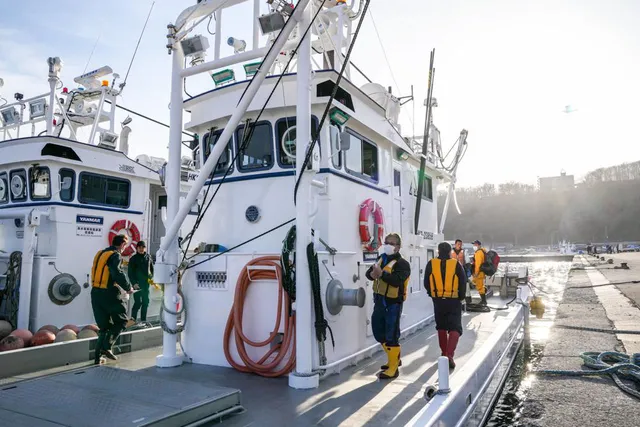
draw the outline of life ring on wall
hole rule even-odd
[[[381,247],[384,236],[384,215],[382,207],[377,202],[372,199],[367,199],[360,205],[359,222],[359,229],[362,246],[368,251],[374,251]],[[369,220],[372,215],[374,228],[371,233],[369,226]]]
[[[135,253],[137,244],[140,239],[140,233],[136,225],[132,221],[122,219],[115,222],[111,228],[108,237],[110,245],[114,236],[120,234],[126,234],[129,238],[130,244],[126,247],[122,253],[123,256],[129,256]],[[124,230],[124,233],[121,232]]]

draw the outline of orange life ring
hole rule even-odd
[[[124,234],[128,236],[130,242],[129,244],[122,253],[123,256],[129,256],[135,253],[137,244],[141,236],[139,231],[136,225],[131,221],[122,219],[115,222],[110,231],[108,237],[110,243],[115,235]],[[125,233],[122,233],[123,229]]]
[[[362,246],[368,251],[374,251],[381,247],[384,236],[384,215],[382,207],[377,202],[372,199],[367,199],[360,205],[359,222],[359,230]],[[372,215],[374,220],[374,228],[373,233],[370,232],[369,225],[369,220]],[[373,237],[377,234],[377,238]]]

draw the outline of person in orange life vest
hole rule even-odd
[[[457,259],[462,266],[466,274],[467,280],[472,276],[470,266],[467,262],[466,251],[462,248],[463,244],[462,240],[456,238],[454,245],[453,251],[451,253],[451,258]],[[467,304],[471,304],[472,301],[470,296],[466,296],[465,300]]]
[[[365,274],[368,279],[374,281],[373,287],[374,307],[371,320],[373,334],[375,338],[382,346],[388,357],[387,364],[382,366],[379,378],[384,379],[396,378],[399,374],[398,369],[401,365],[399,340],[400,336],[400,322],[403,305],[406,295],[408,283],[411,272],[410,264],[399,253],[401,246],[401,239],[399,235],[391,232],[385,239],[382,253],[378,258],[375,264],[368,269]]]
[[[454,356],[458,341],[463,332],[462,323],[462,306],[461,301],[465,299],[467,278],[465,271],[457,259],[451,257],[451,247],[449,243],[443,242],[438,245],[438,257],[433,259],[428,262],[425,270],[424,285],[434,305],[434,314],[441,355],[448,357],[450,369],[455,369]]]
[[[481,305],[487,306],[486,295],[485,296],[486,291],[484,282],[485,280],[485,274],[480,268],[485,261],[485,256],[486,250],[481,246],[481,242],[479,240],[475,240],[472,244],[474,249],[474,258],[472,274],[472,280],[481,297]]]

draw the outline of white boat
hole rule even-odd
[[[259,0],[204,0],[186,9],[168,29],[167,46],[173,58],[169,160],[165,186],[168,196],[166,233],[156,254],[155,280],[164,285],[165,323],[161,356],[154,349],[122,356],[116,368],[102,366],[45,377],[0,390],[0,407],[26,423],[31,417],[71,425],[87,425],[85,414],[97,413],[102,402],[109,401],[108,418],[111,425],[198,425],[215,419],[227,425],[398,425],[428,426],[480,425],[486,419],[520,345],[526,315],[527,287],[508,289],[512,294],[489,298],[490,304],[514,303],[498,313],[466,313],[455,371],[450,375],[447,358],[441,358],[433,325],[433,307],[423,288],[425,265],[444,239],[434,186],[450,185],[444,213],[453,197],[457,169],[466,146],[466,131],[461,132],[453,167],[443,168],[438,140],[431,135],[424,146],[402,137],[397,121],[401,102],[382,86],[371,82],[359,87],[352,82],[349,54],[369,2],[299,0],[295,7],[277,0],[269,2],[269,13],[261,15]],[[398,379],[386,386],[375,377],[380,362],[375,360],[380,348],[371,331],[372,287],[364,272],[374,262],[382,239],[391,230],[402,235],[402,252],[413,268],[401,320],[403,365]],[[179,178],[182,130],[202,135],[198,152],[202,165],[184,200],[180,201]],[[236,54],[221,58],[222,31],[224,18],[234,8],[241,8],[253,30],[252,43],[230,38]],[[82,410],[72,414],[58,410],[47,396],[30,402],[31,414],[20,408],[20,396],[55,384],[65,396],[81,399]],[[184,78],[210,72],[216,88],[183,101]],[[201,209],[192,241],[199,243],[199,252],[181,252],[177,234],[191,234],[185,220],[195,202]],[[213,15],[217,18],[212,60],[204,62],[209,43],[191,31]],[[15,358],[35,349],[8,351]],[[260,31],[269,38],[266,46],[260,46]],[[183,110],[190,111],[190,122],[183,123]],[[283,72],[292,57],[296,67]],[[179,314],[169,309],[181,301]],[[295,239],[288,233],[295,223]],[[244,24],[234,20],[231,29]]]
[[[77,77],[75,88],[60,87],[62,62],[58,57],[48,59],[50,92],[26,98],[20,94],[15,95],[16,101],[0,106],[0,270],[0,287],[3,297],[0,303],[0,314],[18,328],[35,331],[46,325],[61,327],[68,324],[83,326],[94,322],[90,301],[90,271],[93,257],[97,251],[108,246],[113,235],[127,233],[131,243],[124,253],[126,259],[134,253],[136,241],[145,240],[150,250],[157,250],[164,231],[162,211],[166,205],[166,193],[159,178],[159,171],[167,161],[142,155],[134,159],[128,157],[131,118],[116,124],[117,99],[123,88],[117,85],[118,76],[107,66]],[[190,159],[184,158],[181,167],[181,189],[186,192],[197,174]],[[149,320],[158,319],[162,292],[152,288],[150,313],[156,313]],[[47,72],[43,63],[43,78]]]

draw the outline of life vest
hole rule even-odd
[[[373,289],[374,293],[387,297],[391,299],[397,299],[400,291],[399,287],[392,286],[388,284],[380,278],[374,280]],[[391,274],[394,266],[398,260],[393,260],[388,263],[385,266],[382,270]],[[410,278],[408,277],[403,284],[403,289],[402,300],[405,301],[409,282]],[[376,263],[381,267],[382,262],[382,258]]]
[[[459,295],[458,294],[459,285],[456,271],[458,260],[454,259],[446,259],[445,272],[444,282],[441,272],[441,264],[442,260],[438,258],[431,259],[431,274],[429,279],[430,285],[431,296],[435,298],[452,298],[457,299]]]
[[[114,250],[102,250],[95,255],[92,267],[92,275],[91,280],[93,288],[106,289],[109,281],[110,275],[109,269],[107,263],[109,259],[116,251]]]

